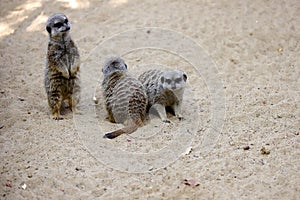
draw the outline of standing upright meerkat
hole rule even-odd
[[[68,100],[69,106],[72,111],[76,111],[76,105],[78,104],[80,97],[80,81],[79,77],[80,59],[79,53],[77,48],[70,36],[70,23],[67,17],[63,14],[55,14],[50,16],[46,24],[46,29],[49,35],[45,73],[45,79],[44,83],[48,99],[48,103],[50,108],[52,112],[53,118],[57,120],[60,119],[60,113],[62,104],[64,100]]]
[[[121,129],[105,134],[105,138],[111,139],[116,137],[122,134],[129,134],[137,130],[141,126],[142,126],[145,119],[146,113],[147,104],[148,102],[146,93],[142,83],[135,78],[130,75],[127,71],[127,66],[121,58],[117,57],[114,57],[107,60],[104,65],[102,71],[104,75],[104,79],[102,83],[103,93],[105,100],[105,105],[108,115],[108,121],[115,123],[122,123],[126,126]]]
[[[183,118],[181,114],[181,108],[185,86],[186,85],[187,75],[183,71],[177,70],[159,70],[153,69],[155,70],[150,70],[146,71],[140,75],[138,79],[141,81],[145,88],[148,98],[148,108],[146,109],[154,108],[158,113],[163,122],[171,122],[167,118],[166,111],[166,107],[171,107],[173,110],[176,116],[181,121]]]

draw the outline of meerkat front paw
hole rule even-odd
[[[178,116],[176,117],[180,120],[178,121],[183,121],[184,119],[184,117],[182,116]]]
[[[176,118],[177,117],[179,121],[183,121],[184,119],[184,117],[180,114],[176,114]]]
[[[53,117],[53,119],[59,121],[59,120],[63,120],[63,118],[61,117]]]

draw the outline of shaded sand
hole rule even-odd
[[[300,1],[133,1],[129,0],[93,1],[0,1],[0,116],[0,144],[1,150],[0,179],[0,199],[297,199],[300,195],[300,120],[299,97],[300,73],[300,13]],[[151,116],[150,122],[131,135],[124,135],[114,140],[102,139],[103,134],[123,126],[106,122],[99,84],[103,78],[100,70],[104,59],[112,53],[120,54],[127,63],[131,74],[136,75],[149,68],[178,68],[188,73],[188,82],[183,107],[185,120],[180,122],[170,114],[171,125],[162,124],[157,117]],[[56,121],[51,119],[43,85],[45,56],[48,37],[44,26],[48,16],[57,12],[64,12],[72,23],[71,33],[80,50],[82,63],[83,95],[81,107],[82,115],[73,115],[68,109],[64,109],[64,120]],[[133,29],[136,35],[118,40],[118,35]],[[154,48],[138,49],[139,45],[149,41]],[[94,93],[99,99],[99,104],[95,106],[92,100]],[[160,49],[162,44],[170,49]],[[197,186],[188,186],[188,182]]]

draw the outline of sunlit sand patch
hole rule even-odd
[[[114,7],[117,7],[127,3],[129,1],[127,0],[110,0],[109,3],[111,5]]]
[[[26,19],[29,17],[27,16],[28,12],[31,12],[42,6],[41,1],[40,3],[39,1],[33,2],[28,1],[23,4],[19,6],[13,11],[9,12],[9,14],[1,19],[0,22],[0,38],[11,34],[14,33],[15,29],[14,27],[16,27]]]
[[[42,13],[33,21],[32,22],[26,29],[26,31],[31,32],[35,31],[42,30],[44,29],[44,25],[47,20],[48,17],[45,15],[43,14],[45,13]]]
[[[0,23],[0,38],[10,34],[14,33],[14,29],[13,29],[6,23]]]
[[[77,9],[88,8],[90,5],[89,1],[85,1],[71,0],[57,0],[60,2],[66,3],[68,4],[68,8],[69,7],[72,9]]]
[[[41,7],[42,5],[40,1],[33,2],[29,1],[27,1],[27,2],[17,7],[17,9],[23,9],[27,11],[31,11],[36,9],[37,8]]]

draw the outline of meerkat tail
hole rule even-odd
[[[137,130],[139,127],[138,125],[134,124],[133,125],[125,127],[121,129],[108,133],[104,135],[104,138],[112,139],[117,137],[123,134],[130,134]]]
[[[104,138],[112,139],[117,137],[123,134],[130,134],[136,131],[139,127],[143,126],[143,123],[141,119],[140,119],[135,122],[136,123],[131,123],[123,128],[106,134],[105,133]]]

